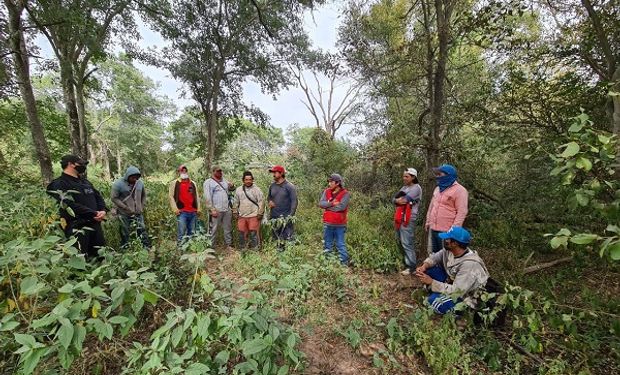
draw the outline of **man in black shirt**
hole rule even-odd
[[[67,237],[75,236],[80,250],[87,258],[98,257],[98,248],[105,246],[105,241],[101,223],[105,219],[107,210],[102,196],[83,175],[86,169],[88,162],[74,155],[66,155],[61,158],[62,175],[51,182],[47,188],[47,193],[58,201],[60,206],[60,220],[62,229]]]

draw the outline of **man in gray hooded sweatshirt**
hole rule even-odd
[[[138,168],[134,166],[129,166],[123,178],[116,180],[112,186],[111,195],[111,199],[117,210],[120,223],[121,248],[125,247],[129,241],[130,233],[135,230],[143,245],[146,249],[150,247],[150,242],[146,231],[143,213],[146,201],[146,194],[143,182],[140,180],[141,174]]]

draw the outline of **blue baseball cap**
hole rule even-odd
[[[441,233],[437,236],[444,240],[448,239],[452,239],[461,243],[465,244],[469,244],[471,240],[471,235],[467,230],[462,227],[458,226],[453,226],[447,232]]]

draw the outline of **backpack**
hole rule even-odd
[[[476,296],[476,308],[473,319],[475,325],[478,326],[487,324],[491,327],[499,327],[504,325],[506,321],[507,310],[506,306],[498,307],[498,300],[501,294],[505,294],[505,289],[503,285],[494,279],[489,277],[483,289]],[[489,323],[485,322],[485,315],[487,322],[490,317],[487,315],[493,312],[495,315]],[[486,299],[482,297],[490,294],[494,294]]]
[[[487,324],[492,327],[499,327],[504,325],[506,320],[507,310],[506,306],[501,306],[497,303],[500,296],[505,293],[505,289],[503,285],[496,280],[489,276],[484,287],[478,290],[474,295],[476,303],[476,308],[474,312],[474,324],[478,326]],[[473,259],[471,260],[465,260],[475,262],[481,265],[485,270],[488,275],[489,273],[485,265]],[[491,313],[496,314],[489,323],[485,322],[485,317],[487,321],[492,317],[487,316]]]

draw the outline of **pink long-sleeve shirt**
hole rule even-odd
[[[453,226],[462,226],[468,212],[468,193],[466,189],[456,181],[455,183],[442,192],[436,186],[426,217],[426,226],[432,230],[444,232],[449,230]]]

